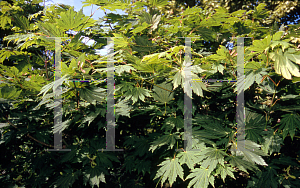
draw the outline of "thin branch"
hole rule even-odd
[[[143,80],[158,87],[164,90],[168,91],[172,93],[173,91],[166,89],[160,86],[150,82],[146,80]]]
[[[54,148],[54,146],[50,145],[38,140],[30,135],[29,136],[29,132],[26,136],[35,141],[45,146],[49,147]],[[6,121],[7,122],[12,126],[18,130],[21,131],[18,127],[8,120],[8,119],[7,115],[5,119]]]

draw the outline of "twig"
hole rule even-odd
[[[28,137],[33,140],[45,146],[49,147],[54,148],[54,146],[50,145],[38,140],[30,135],[28,134],[30,133],[27,133],[27,137]],[[18,130],[21,131],[18,127],[8,120],[7,114],[5,120],[12,126]]]
[[[143,80],[158,87],[164,90],[168,91],[172,93],[173,91],[166,89],[160,86],[150,82],[146,80]]]

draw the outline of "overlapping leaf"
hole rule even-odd
[[[172,91],[172,85],[168,83],[160,83],[162,84],[158,84],[158,86],[154,86],[154,89],[153,89],[155,93],[154,93],[151,95],[155,98],[153,99],[156,100],[164,104],[167,103],[168,103],[173,99],[174,95],[174,93],[169,91]]]
[[[224,157],[227,156],[228,156],[225,152],[219,149],[215,148],[208,148],[202,152],[204,153],[202,157],[204,159],[201,164],[201,167],[208,169],[212,171],[217,167],[217,164],[224,166]]]
[[[0,92],[0,98],[7,99],[17,99],[21,93],[23,91],[21,90],[17,90],[14,86],[10,86],[6,85],[6,86],[1,87]]]
[[[151,97],[149,90],[145,89],[141,87],[135,87],[127,91],[124,95],[126,96],[125,100],[132,99],[133,103],[133,104],[137,102],[138,100],[139,99],[143,101],[145,100],[145,97]]]
[[[164,135],[152,142],[152,144],[149,149],[149,151],[155,152],[153,151],[158,147],[160,147],[164,145],[169,145],[168,148],[172,149],[174,146],[176,142],[176,140],[180,139],[179,138],[179,135],[173,134],[166,134],[168,135]]]
[[[72,187],[73,183],[78,179],[81,174],[81,171],[79,170],[74,173],[70,172],[71,173],[63,173],[55,183],[57,184],[54,184],[58,187],[67,188]]]
[[[136,71],[136,69],[130,65],[126,64],[128,65],[120,65],[115,68],[115,71],[118,75],[119,73],[119,77],[123,72],[127,72],[130,73],[130,71]]]
[[[258,170],[258,167],[254,164],[245,160],[243,160],[241,156],[237,156],[234,155],[230,156],[229,156],[225,158],[226,161],[230,161],[229,162],[233,167],[237,167],[240,170],[248,173],[247,169],[252,171],[257,170]]]
[[[258,171],[256,175],[253,178],[252,176],[252,181],[250,180],[247,187],[251,188],[262,187],[268,187],[277,188],[279,185],[279,177],[277,176],[277,172],[276,170],[280,169],[280,168],[274,165],[270,165],[270,166],[265,168],[264,171]]]
[[[82,8],[80,11],[76,12],[72,9],[70,9],[65,12],[62,12],[60,15],[60,19],[57,19],[56,22],[59,27],[64,30],[69,30],[71,29],[75,31],[78,31],[80,25],[84,24],[84,28],[86,28],[92,26],[95,21],[92,20],[94,19],[89,19],[89,17],[84,15]]]
[[[245,140],[245,142],[244,140],[245,145],[244,149],[242,145],[236,145],[239,143],[243,143],[242,141],[235,143],[237,142],[233,142],[231,149],[232,154],[242,155],[244,156],[243,159],[244,160],[261,165],[266,166],[268,166],[264,159],[261,157],[267,155],[261,150],[260,149],[261,146],[258,144],[249,140]]]
[[[176,157],[180,158],[179,159],[180,165],[185,164],[191,169],[194,169],[194,166],[201,161],[201,155],[202,155],[201,151],[183,151],[185,152],[180,152]]]
[[[192,91],[199,96],[202,96],[203,98],[203,90],[207,90],[207,88],[203,82],[200,82],[200,78],[196,75],[197,74],[191,73],[192,79],[189,83],[185,83],[185,72],[184,74],[185,68],[184,70],[180,70],[174,75],[173,80],[173,89],[177,88],[180,84],[181,85],[183,89],[185,84],[192,85]]]
[[[234,179],[235,179],[235,177],[233,173],[234,172],[236,171],[229,165],[227,164],[223,165],[225,166],[221,165],[218,165],[218,167],[216,171],[216,173],[221,175],[221,179],[222,178],[224,183],[225,183],[225,179],[228,175],[229,176]]]
[[[86,101],[90,103],[94,103],[96,101],[104,101],[106,96],[106,93],[103,91],[107,91],[105,89],[101,88],[85,87],[83,88],[79,88],[78,91],[79,89],[79,94],[80,98],[81,98]]]
[[[266,153],[270,155],[274,153],[275,152],[279,152],[281,148],[281,145],[284,145],[283,140],[279,135],[275,134],[276,135],[272,135],[268,137],[265,137],[265,141],[262,146],[262,150]]]
[[[84,172],[83,173],[84,177],[84,181],[89,183],[93,188],[95,185],[99,187],[100,182],[106,183],[105,177],[103,172],[100,167],[96,167],[94,168],[88,168],[88,170]]]

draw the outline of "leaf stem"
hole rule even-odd
[[[157,188],[158,183],[160,182],[163,176],[163,174],[157,183],[155,188]]]

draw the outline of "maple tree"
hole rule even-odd
[[[52,5],[27,17],[22,15],[27,9],[17,1],[10,3],[1,0],[1,29],[10,29],[9,35],[4,37],[0,52],[0,72],[1,148],[0,181],[3,186],[44,187],[152,187],[158,186],[185,187],[249,187],[296,187],[300,186],[299,159],[300,118],[299,113],[300,76],[299,25],[288,25],[288,30],[283,26],[279,28],[261,24],[261,20],[269,16],[263,3],[250,10],[241,9],[231,12],[224,8],[202,9],[196,6],[192,7],[176,6],[176,1],[156,0],[143,1],[85,0],[84,5],[98,4],[102,10],[124,10],[126,14],[107,13],[102,19],[96,20],[66,5]],[[185,37],[191,37],[192,68],[191,77],[195,80],[208,79],[237,80],[237,48],[232,37],[253,37],[245,40],[244,64],[245,82],[243,89],[237,82],[192,82],[192,150],[185,150],[184,110],[185,62]],[[120,152],[100,151],[105,148],[107,96],[107,56],[102,56],[94,52],[107,44],[105,37],[114,37],[115,94],[116,148],[125,150]],[[236,95],[243,90],[245,95],[245,150],[236,152]],[[63,125],[55,127],[53,110],[56,105],[53,92],[62,83]],[[54,77],[54,61],[55,43],[52,37],[61,37],[61,61],[62,78],[57,81]],[[64,148],[72,149],[68,152],[53,152],[44,150],[53,148],[53,132],[62,132]],[[82,35],[96,41],[91,46],[82,42]],[[76,82],[66,81],[75,79],[98,80],[102,82]],[[27,6],[33,6],[42,1],[27,1]]]

